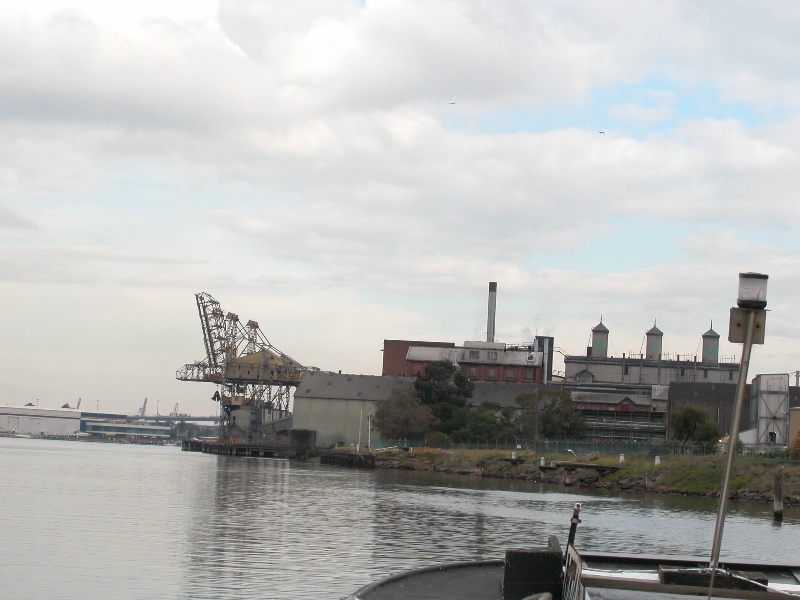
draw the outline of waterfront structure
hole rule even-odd
[[[90,437],[111,440],[121,439],[131,442],[151,442],[170,439],[172,430],[171,426],[152,423],[143,423],[119,421],[89,420],[84,423],[82,431]]]
[[[776,375],[757,375],[744,389],[742,404],[742,430],[739,436],[740,440],[748,446],[764,449],[784,446],[793,439],[789,422],[789,414],[793,407],[800,407],[800,387],[789,385],[788,373]],[[669,387],[669,413],[686,404],[692,404],[704,408],[721,431],[726,434],[730,431],[736,390],[736,383],[715,384],[698,382],[672,382]]]
[[[341,374],[326,372],[311,372],[304,375],[294,397],[293,427],[295,432],[302,430],[315,432],[315,446],[327,447],[337,444],[349,446],[364,445],[379,438],[379,432],[372,429],[370,423],[379,402],[388,400],[395,389],[414,386],[413,378]],[[478,406],[485,402],[494,402],[503,407],[519,407],[515,400],[519,395],[532,392],[543,386],[531,384],[476,382],[472,396],[468,401],[469,405]]]
[[[587,434],[594,439],[655,441],[669,439],[668,414],[682,403],[696,403],[704,406],[722,429],[729,424],[740,364],[732,359],[721,359],[719,353],[719,335],[711,328],[702,335],[702,353],[699,358],[694,355],[671,355],[663,352],[664,333],[654,324],[645,334],[644,351],[637,354],[625,353],[620,357],[609,356],[609,330],[602,320],[591,331],[591,343],[584,355],[565,355],[564,387],[570,390],[577,407],[582,411]],[[691,391],[679,386],[691,386]]]
[[[370,420],[375,411],[377,402],[389,399],[395,389],[413,386],[413,380],[402,377],[389,377],[365,375],[350,375],[317,371],[304,374],[294,395],[293,416],[293,430],[315,431],[315,446],[326,447],[338,444],[350,445],[367,444],[371,435]]]
[[[96,413],[64,408],[47,408],[32,406],[17,407],[0,406],[0,432],[13,435],[17,434],[39,437],[71,437],[76,436],[101,439],[122,439],[134,442],[169,439],[173,428],[168,424],[162,424],[126,421],[126,415],[110,413]]]
[[[790,403],[788,374],[764,374],[756,376],[753,380],[748,395],[745,391],[745,397],[749,396],[749,413],[743,408],[744,422],[743,431],[739,438],[746,444],[754,444],[759,447],[786,446],[791,440],[789,433],[789,407]]]
[[[11,434],[21,434],[37,436],[64,436],[73,435],[81,430],[81,411],[73,409],[60,408],[52,409],[33,406],[16,407],[6,406],[0,406],[0,432]]]
[[[733,359],[721,359],[719,355],[719,336],[712,328],[702,335],[703,348],[700,360],[695,355],[670,355],[663,352],[663,332],[654,326],[646,332],[645,352],[636,354],[623,353],[621,357],[608,356],[608,343],[609,331],[602,321],[592,329],[592,342],[585,355],[568,355],[564,357],[565,369],[565,383],[602,384],[657,385],[668,385],[675,381],[691,382],[698,381],[713,383],[736,383],[740,364]]]
[[[220,387],[213,397],[220,403],[220,434],[223,439],[251,441],[267,437],[275,432],[277,424],[284,423],[286,431],[291,428],[291,421],[287,420],[292,390],[297,386],[303,373],[313,369],[302,365],[272,345],[254,320],[242,324],[237,314],[224,311],[217,300],[207,293],[199,293],[195,295],[206,354],[204,358],[185,365],[176,371],[177,380],[214,383]]]

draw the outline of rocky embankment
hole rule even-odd
[[[509,451],[469,451],[457,450],[415,449],[411,451],[389,451],[376,454],[376,468],[385,468],[430,471],[484,477],[516,479],[562,486],[640,492],[718,497],[724,468],[725,456],[670,456],[661,458],[660,464],[656,465],[653,457],[634,457],[621,464],[610,458],[595,455],[575,458],[564,456],[548,456],[544,467],[540,466],[540,458],[531,452],[517,452],[513,460]],[[731,499],[758,502],[773,502],[774,475],[783,469],[785,505],[800,504],[800,466],[775,459],[736,457],[731,482]]]

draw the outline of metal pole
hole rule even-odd
[[[360,410],[359,422],[358,441],[356,451],[358,452],[360,451],[361,441],[362,420],[363,414],[363,406]]]
[[[726,466],[724,472],[715,531],[712,548],[710,568],[715,571],[718,564],[728,496],[729,492],[732,466],[737,444],[742,407],[751,352],[757,310],[748,309],[745,333],[733,414],[727,449]]]
[[[575,503],[574,506],[573,513],[572,517],[570,521],[570,529],[568,534],[567,549],[570,545],[574,545],[575,535],[576,535],[577,525],[582,521],[578,518],[582,507],[582,503]]]

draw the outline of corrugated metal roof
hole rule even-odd
[[[573,391],[572,396],[573,402],[600,404],[619,404],[626,400],[638,406],[650,406],[652,403],[650,396],[638,394],[603,393],[593,392],[589,392]]]
[[[463,348],[481,349],[500,350],[504,350],[506,346],[504,343],[495,342],[473,341],[465,341],[463,344]]]
[[[77,419],[81,418],[81,411],[74,409],[54,408],[50,408],[31,406],[15,407],[4,405],[0,407],[0,414],[7,415],[41,417],[73,418]]]
[[[389,376],[353,375],[327,372],[309,372],[304,375],[295,393],[295,398],[348,399],[353,400],[376,401],[388,399],[394,390],[401,387],[410,387],[414,385],[414,378]],[[467,402],[476,406],[488,401],[496,402],[502,406],[518,406],[515,399],[521,394],[533,392],[542,386],[538,384],[475,382],[473,396]]]
[[[319,398],[365,400],[374,401],[388,399],[394,389],[407,386],[413,386],[413,379],[394,376],[352,375],[318,371],[320,372],[309,372],[304,374],[295,393],[295,398]]]

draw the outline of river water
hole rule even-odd
[[[378,578],[411,567],[462,560],[502,558],[506,547],[541,546],[552,533],[565,542],[574,502],[585,503],[575,545],[586,550],[709,555],[717,510],[716,500],[654,495],[600,494],[528,483],[387,470],[365,471],[283,460],[226,457],[184,452],[175,447],[0,438],[0,597],[11,599],[87,598],[242,599],[337,599]],[[800,537],[800,510],[787,509],[782,527],[771,524],[771,505],[734,504],[729,508],[722,546],[722,557],[797,560]]]

